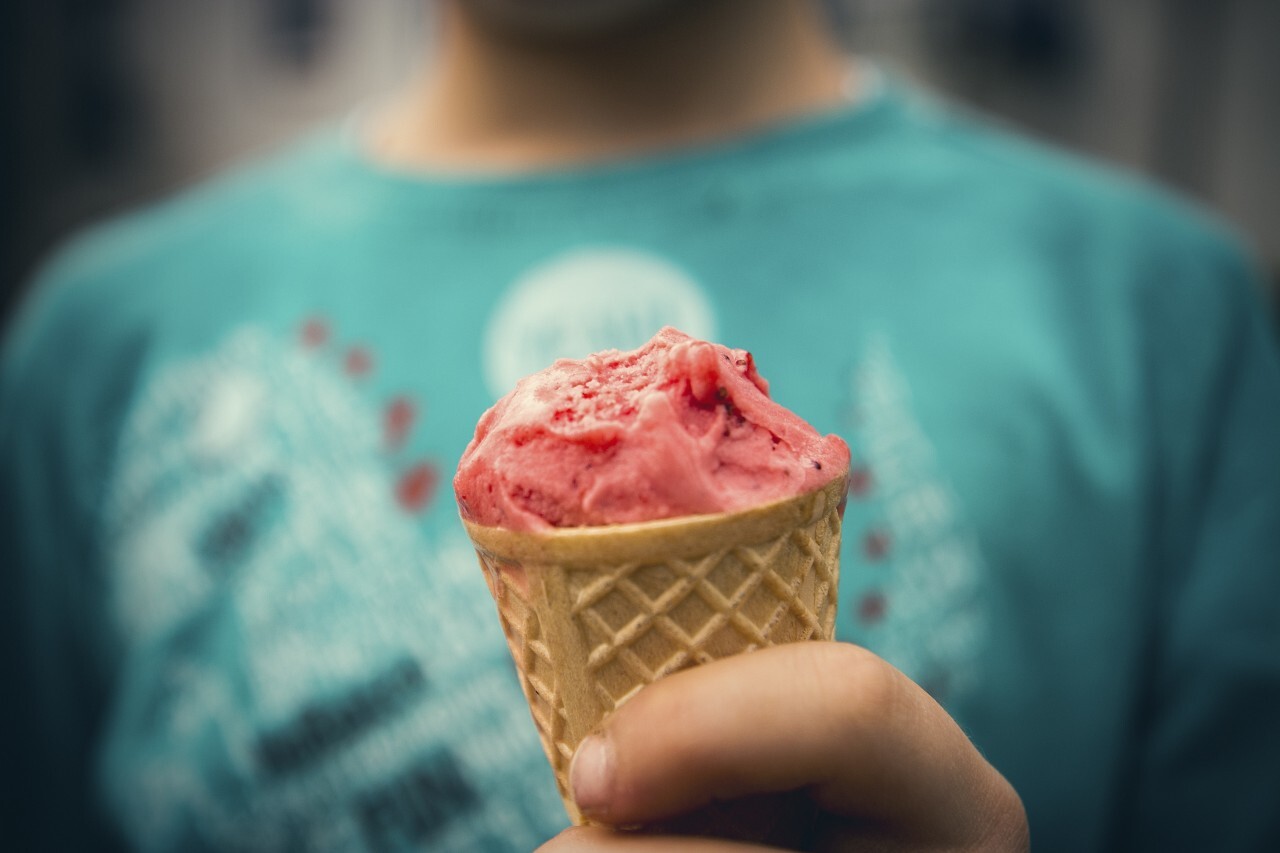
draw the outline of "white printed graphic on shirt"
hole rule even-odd
[[[855,439],[851,497],[845,531],[867,566],[858,578],[863,587],[845,594],[868,645],[940,699],[956,700],[976,687],[980,652],[985,641],[987,613],[981,593],[986,571],[972,531],[964,522],[957,499],[940,472],[935,449],[913,412],[911,389],[894,358],[888,339],[878,335],[869,340],[851,380],[856,409],[852,432]]]
[[[713,340],[717,331],[709,302],[688,274],[665,259],[631,249],[605,248],[575,251],[554,258],[527,271],[513,285],[490,319],[482,348],[486,383],[495,398],[507,393],[519,379],[564,357],[579,358],[603,349],[632,349],[646,342],[661,326],[672,325],[696,337]]]
[[[563,823],[563,813],[471,548],[461,533],[432,542],[396,495],[376,406],[349,379],[329,352],[297,346],[259,329],[244,329],[208,355],[170,366],[146,386],[125,425],[109,500],[106,544],[114,571],[111,601],[124,655],[118,697],[106,739],[102,780],[112,807],[131,841],[143,849],[384,849],[483,850],[532,849]]]

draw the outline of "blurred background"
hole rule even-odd
[[[340,118],[383,94],[420,62],[431,41],[430,0],[11,0],[0,5],[0,52],[5,126],[0,157],[3,227],[0,232],[0,316],[7,316],[34,267],[66,234],[96,219],[127,209],[272,148],[318,124]],[[1038,137],[1150,176],[1218,210],[1248,238],[1274,280],[1280,277],[1280,7],[1278,0],[827,0],[833,23],[849,47],[916,81]]]

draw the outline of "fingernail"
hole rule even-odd
[[[573,758],[570,769],[570,781],[575,801],[580,811],[587,815],[600,816],[607,810],[613,782],[614,758],[612,743],[605,737],[598,735],[590,735],[581,742]]]

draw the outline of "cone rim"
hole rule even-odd
[[[465,519],[461,520],[475,547],[498,559],[528,564],[549,564],[590,566],[650,559],[693,559],[723,548],[754,545],[778,538],[786,532],[811,524],[840,506],[845,499],[848,475],[847,468],[821,487],[784,499],[737,511],[684,516],[642,522],[533,531],[518,531],[476,524]]]

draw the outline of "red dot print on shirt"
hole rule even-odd
[[[369,351],[363,347],[353,346],[347,350],[343,362],[343,369],[350,377],[357,378],[367,375],[373,369],[373,359]]]
[[[435,466],[426,461],[415,465],[402,474],[396,486],[396,499],[406,511],[418,512],[428,504],[433,496],[439,481],[439,474]]]
[[[888,604],[887,599],[881,592],[870,592],[863,596],[857,607],[858,618],[863,624],[874,625],[882,621],[886,613]]]
[[[891,546],[891,540],[887,532],[880,530],[870,530],[863,536],[862,549],[866,558],[870,560],[880,560],[888,554]]]
[[[388,472],[387,487],[402,510],[415,514],[425,513],[435,499],[441,478],[438,467],[431,461],[409,459],[407,449],[414,431],[418,428],[423,417],[424,407],[411,393],[397,393],[377,404],[377,408],[367,411],[380,421],[382,441],[379,451],[386,463]],[[374,350],[364,343],[346,343],[328,318],[318,313],[304,318],[297,328],[297,340],[304,349],[317,351],[324,364],[333,370],[342,370],[354,391],[375,369]]]
[[[872,486],[872,477],[870,469],[864,466],[859,465],[851,468],[849,475],[849,494],[856,498],[861,498],[867,495]]]
[[[302,345],[309,349],[315,349],[323,346],[330,339],[330,331],[328,323],[322,318],[318,317],[306,319],[301,328],[299,333]]]
[[[415,405],[410,399],[404,396],[399,396],[388,403],[384,411],[384,438],[387,446],[394,449],[400,447],[406,439],[416,420],[417,412]]]

